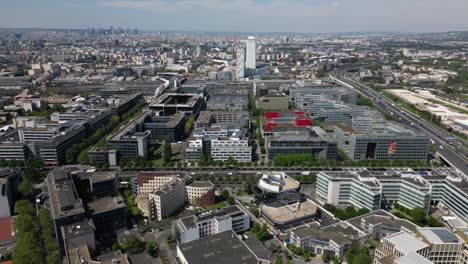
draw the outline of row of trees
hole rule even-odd
[[[340,209],[331,204],[325,204],[324,207],[325,209],[335,215],[338,219],[342,220],[346,220],[352,218],[369,213],[370,212],[368,209],[364,208],[357,210],[352,206],[349,206],[344,209]]]
[[[416,224],[420,226],[441,227],[445,226],[444,225],[444,224],[432,216],[426,214],[426,210],[422,208],[416,208],[410,209],[403,206],[395,202],[394,207],[397,211],[393,213],[394,215],[398,217],[407,219]]]
[[[265,241],[269,236],[269,233],[267,228],[265,224],[263,225],[258,224],[260,223],[255,222],[252,227],[250,231],[254,234],[255,234],[257,239],[261,241]]]
[[[273,165],[281,167],[330,167],[353,166],[378,167],[393,166],[427,167],[427,162],[424,160],[357,160],[346,160],[340,161],[332,160],[328,160],[321,158],[317,159],[313,159],[311,154],[276,154],[273,160]]]
[[[96,132],[85,140],[83,140],[79,143],[75,144],[69,149],[66,152],[66,163],[73,163],[77,161],[80,163],[88,163],[88,152],[91,147],[96,146],[101,146],[105,144],[107,135],[118,130],[121,124],[125,124],[129,122],[132,117],[139,112],[139,111],[146,103],[143,99],[137,103],[128,111],[120,117],[116,115],[112,115],[111,121],[102,127],[96,130]]]
[[[49,264],[57,264],[61,263],[61,258],[55,238],[54,228],[48,209],[41,209],[39,216],[39,225],[36,223],[35,210],[32,203],[27,200],[20,200],[15,203],[14,211],[17,216],[14,222],[13,227],[16,238],[16,245],[12,256],[15,263],[41,264],[44,260]]]

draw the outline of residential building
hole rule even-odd
[[[191,178],[184,172],[174,172],[152,171],[140,171],[136,176],[131,179],[132,194],[148,194],[159,188],[164,185],[176,179],[179,179],[187,183]]]
[[[231,230],[237,233],[246,232],[250,227],[250,217],[236,205],[223,208],[217,209],[185,217],[172,222],[172,233],[174,237],[179,244],[183,244],[191,241],[195,241],[201,238]]]

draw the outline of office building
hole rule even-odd
[[[187,195],[188,197],[188,201],[190,205],[201,206],[205,206],[210,205],[215,203],[215,188],[214,184],[209,181],[196,181],[186,186]]]
[[[425,161],[428,157],[430,142],[430,138],[426,135],[420,132],[412,130],[394,122],[384,122],[380,123],[367,124],[361,127],[359,131],[354,127],[335,126],[335,137],[340,148],[348,155],[350,159],[357,160],[421,160]]]
[[[468,181],[465,176],[455,170],[445,169],[434,169],[426,172],[422,175],[408,168],[406,169],[390,169],[371,172],[365,169],[345,169],[341,171],[325,172],[320,172],[317,176],[317,187],[316,198],[321,203],[328,203],[338,205],[352,205],[359,208],[366,208],[372,211],[377,209],[389,207],[396,202],[405,207],[411,209],[419,207],[428,210],[430,203],[434,204],[447,214],[459,216],[463,221],[468,221],[468,212],[466,206],[468,202],[468,195],[465,187]]]
[[[144,123],[146,119],[150,113],[150,111],[145,111],[140,114],[136,117],[114,134],[108,137],[107,146],[108,149],[118,150],[118,152],[121,157],[125,157],[129,159],[135,159],[139,156],[141,156],[145,159],[147,158],[148,152],[151,136],[151,131],[149,130],[143,131]]]
[[[187,196],[185,184],[183,180],[177,178],[161,186],[157,189],[148,194],[148,198],[151,218],[157,221],[163,220],[182,208],[186,204],[187,200]]]
[[[262,192],[271,193],[277,194],[285,192],[293,192],[299,190],[300,183],[296,180],[289,176],[283,172],[264,172],[261,177],[257,182],[257,186]]]
[[[91,219],[92,219],[96,229],[96,234],[107,234],[126,229],[126,205],[123,200],[121,196],[112,197],[108,196],[99,199],[93,202],[88,203],[87,205]]]
[[[214,95],[210,95],[208,102],[206,103],[207,109],[207,110],[212,111],[245,111],[248,107],[248,98],[247,96],[239,95],[240,96],[234,95],[225,95],[221,94],[217,95],[216,94]]]
[[[335,256],[341,261],[343,260],[344,256],[344,252],[347,250],[351,240],[347,238],[343,235],[339,233],[323,231],[317,229],[313,227],[302,227],[297,229],[290,231],[290,243],[301,249],[308,250],[315,254],[322,255],[325,253],[329,253],[332,257]]]
[[[444,227],[426,227],[424,228],[417,228],[416,234],[401,232],[387,236],[382,241],[382,245],[376,249],[375,254],[374,263],[382,264],[385,263],[426,263],[443,264],[445,263],[464,264],[466,259],[466,245],[463,239],[466,231],[460,229],[453,232]]]
[[[13,188],[16,184],[17,178],[17,173],[11,169],[5,168],[0,168],[0,219],[7,218],[11,216],[13,211]]]
[[[196,264],[200,263],[209,264],[217,264],[221,263],[226,264],[257,264],[261,262],[257,257],[237,236],[233,231],[226,231],[210,236],[205,237],[197,240],[177,245],[177,256],[182,264]]]
[[[173,236],[180,245],[188,242],[195,241],[201,238],[214,235],[220,233],[231,230],[237,233],[245,232],[250,229],[250,217],[237,206],[233,205],[228,207],[213,210],[185,217],[172,222],[172,232]]]
[[[247,40],[246,41],[246,60],[245,65],[246,69],[249,73],[249,76],[255,75],[256,67],[256,44],[255,39],[253,36],[249,36]]]
[[[249,113],[245,111],[202,111],[199,116],[195,124],[195,128],[205,128],[210,127],[214,124],[220,126],[234,127],[249,128],[250,126],[250,122]]]
[[[310,154],[313,160],[323,159],[332,160],[336,160],[337,156],[337,144],[333,139],[329,137],[325,131],[319,127],[312,127],[310,131],[285,133],[276,132],[269,136],[265,137],[265,144],[268,160],[274,161],[276,155],[283,154],[281,155],[298,154]]]
[[[154,141],[163,141],[167,139],[172,142],[177,142],[183,140],[185,137],[184,130],[186,118],[184,113],[180,112],[170,116],[157,116],[152,113],[146,119],[144,123],[144,130],[151,130],[151,139]]]
[[[185,172],[172,172],[150,171],[140,171],[136,176],[131,179],[132,194],[148,194],[159,188],[164,185],[176,179],[179,179],[185,182],[192,180]]]
[[[270,93],[267,95],[262,96],[256,99],[256,106],[258,109],[262,109],[266,111],[271,111],[275,110],[280,111],[288,110],[289,108],[289,97],[283,93],[278,93],[274,92],[276,93]]]
[[[68,251],[77,248],[85,244],[93,255],[96,251],[96,246],[95,229],[94,224],[92,220],[84,220],[82,221],[78,221],[74,223],[67,225],[61,227],[62,239],[64,242],[65,252],[68,256]]]
[[[245,72],[246,64],[245,66],[246,58],[246,51],[244,46],[242,44],[241,46],[237,48],[237,71],[236,75],[238,80],[241,80],[245,78]]]
[[[111,166],[116,166],[118,163],[119,158],[118,151],[118,150],[113,149],[109,149],[106,147],[92,147],[88,152],[88,159],[89,163],[94,165],[101,164],[107,164]]]
[[[311,118],[305,114],[305,112],[298,110],[293,110],[291,111],[285,111],[277,112],[279,111],[266,112],[261,119],[261,130],[263,137],[270,136],[274,134],[272,133],[297,132],[301,134],[306,133],[311,130],[313,124]]]
[[[82,201],[78,195],[73,181],[69,171],[63,168],[56,168],[49,172],[46,182],[48,188],[51,216],[54,224],[57,240],[61,249],[64,249],[62,238],[61,227],[67,225],[80,221],[85,220],[86,214]]]
[[[169,93],[165,93],[149,105],[149,108],[159,112],[160,115],[169,116],[173,115],[180,111],[197,117],[202,108],[203,100],[202,95],[196,94],[183,94]]]

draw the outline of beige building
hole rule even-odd
[[[190,205],[194,205],[203,206],[213,204],[215,201],[215,188],[214,184],[209,181],[196,181],[185,187],[187,188],[186,189],[189,203]]]
[[[273,94],[275,95],[269,94],[271,95],[266,95],[261,97],[257,99],[256,104],[256,105],[258,109],[262,109],[267,111],[274,110],[288,110],[289,108],[289,97],[284,94]]]
[[[155,220],[160,221],[169,216],[181,208],[185,205],[187,200],[187,196],[185,182],[178,177],[170,182],[160,187],[152,192],[148,194],[149,207],[149,211],[150,217]]]

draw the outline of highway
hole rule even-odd
[[[350,86],[364,96],[372,100],[377,107],[388,113],[393,115],[400,123],[414,127],[427,134],[431,137],[432,142],[438,153],[449,165],[456,168],[468,176],[468,150],[463,144],[461,139],[448,140],[452,135],[448,132],[425,121],[425,120],[401,107],[371,88],[361,83],[355,81],[347,77],[338,75],[332,75],[330,77],[336,81],[340,81]]]

